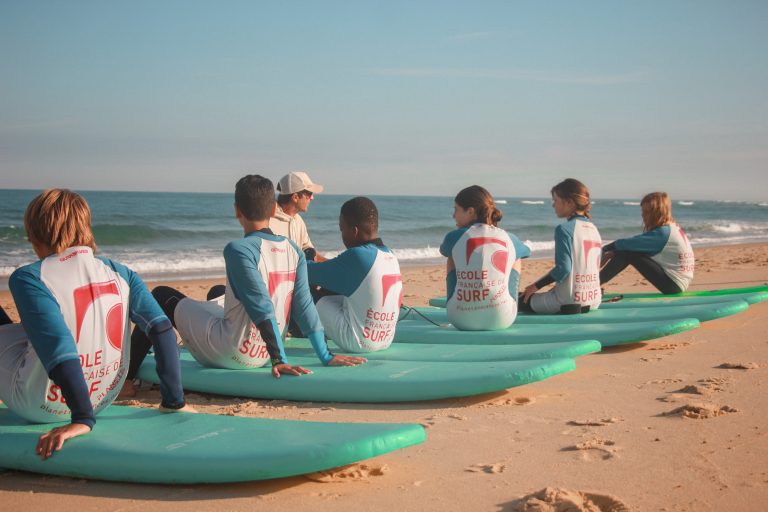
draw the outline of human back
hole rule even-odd
[[[456,328],[464,330],[493,330],[506,328],[514,322],[517,314],[517,291],[521,266],[520,259],[530,255],[530,250],[515,237],[497,226],[503,214],[496,208],[491,195],[483,187],[473,186],[462,190],[456,195],[454,214],[458,229],[447,234],[440,248],[440,253],[447,257],[448,318]]]
[[[132,322],[149,337],[157,355],[162,399],[161,406],[164,410],[195,412],[185,403],[181,384],[177,344],[170,322],[137,274],[121,264],[108,259],[94,256],[96,247],[90,225],[91,219],[88,204],[80,195],[65,189],[48,189],[30,201],[25,214],[25,230],[39,261],[16,269],[9,279],[9,286],[21,319],[21,324],[13,324],[6,315],[0,313],[0,399],[15,413],[32,422],[61,422],[69,412],[70,424],[56,427],[39,437],[37,452],[44,460],[61,448],[65,440],[88,433],[96,423],[95,415],[115,399],[127,375],[131,342],[129,331]]]
[[[555,228],[554,236],[555,250],[554,267],[546,274],[533,283],[527,286],[522,295],[523,308],[529,312],[546,314],[582,312],[598,308],[602,299],[599,278],[602,241],[599,231],[591,220],[591,200],[588,188],[579,180],[568,178],[551,188],[552,205],[557,217],[567,219]],[[545,292],[535,293],[539,290],[554,283],[554,287]]]
[[[339,222],[342,240],[347,249],[335,258],[320,263],[308,262],[309,283],[321,288],[315,292],[318,312],[328,335],[341,349],[352,352],[372,352],[388,348],[394,339],[396,324],[402,300],[402,281],[399,264],[396,257],[378,236],[378,211],[373,201],[365,197],[356,197],[345,202],[340,211]]]

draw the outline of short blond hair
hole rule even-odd
[[[671,200],[666,192],[654,192],[645,195],[641,201],[641,205],[647,213],[643,215],[644,230],[648,231],[665,225],[675,221],[672,216],[672,205]]]
[[[96,246],[91,227],[91,213],[88,204],[83,197],[76,193],[66,189],[48,189],[41,193],[30,202],[25,212],[24,221],[25,230],[29,241],[35,245],[50,249],[54,254],[58,254],[70,247],[77,246],[87,246],[96,251]]]

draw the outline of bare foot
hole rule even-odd
[[[181,408],[177,409],[173,409],[160,406],[159,409],[160,412],[169,413],[176,413],[180,412],[193,413],[198,413],[198,411],[188,404],[185,404],[185,406]]]

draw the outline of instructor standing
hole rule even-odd
[[[281,178],[276,187],[278,193],[276,213],[270,220],[269,226],[273,233],[286,237],[295,242],[304,253],[307,259],[317,261],[325,261],[326,259],[316,252],[310,239],[305,223],[299,213],[306,212],[315,194],[323,191],[323,186],[312,182],[306,172],[297,171],[289,173]]]

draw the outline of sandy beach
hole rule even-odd
[[[521,508],[526,496],[547,488],[562,501],[588,499],[593,504],[566,510],[652,510],[669,511],[762,510],[768,498],[768,303],[760,303],[737,315],[703,324],[701,328],[650,342],[614,348],[577,359],[577,371],[504,392],[464,399],[398,404],[328,404],[244,399],[189,393],[187,400],[202,412],[271,418],[328,421],[421,423],[427,430],[426,443],[326,473],[262,482],[224,485],[180,486],[121,484],[54,477],[18,472],[0,473],[0,502],[3,511],[79,511],[169,510],[197,511],[286,509],[351,511],[378,510],[551,510],[544,508]],[[768,244],[697,248],[696,275],[691,290],[768,284]],[[444,294],[443,267],[404,267],[405,305],[424,306],[430,297]],[[605,286],[608,292],[651,290],[648,284],[632,270]],[[136,399],[117,403],[141,407],[155,407],[159,401],[159,391],[144,386]],[[534,259],[524,265],[522,286],[541,276],[552,262]],[[192,297],[202,298],[214,280],[170,283]],[[0,304],[17,320],[10,293],[0,291]]]

